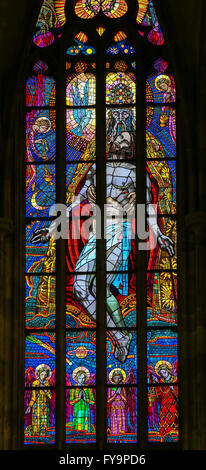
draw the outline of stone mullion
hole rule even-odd
[[[0,345],[0,413],[2,417],[0,433],[1,449],[7,450],[12,444],[12,433],[11,424],[12,409],[11,405],[13,397],[13,391],[11,388],[11,373],[10,369],[13,361],[12,350],[12,332],[13,328],[11,315],[12,309],[11,310],[12,298],[11,285],[12,273],[11,269],[12,265],[12,251],[11,242],[12,220],[5,218],[0,218],[0,277],[1,281],[0,286],[0,336],[1,334]]]
[[[205,385],[205,370],[206,356],[205,352],[206,336],[205,293],[205,277],[201,274],[205,272],[206,258],[206,220],[205,213],[201,212],[195,212],[187,215],[185,219],[184,250],[184,263],[182,267],[187,274],[180,282],[182,291],[186,293],[182,300],[181,329],[181,370],[180,374],[181,386],[181,398],[183,430],[183,444],[185,448],[200,450],[204,448],[205,444],[204,438],[206,431]],[[187,422],[187,426],[183,424]],[[181,381],[181,374],[183,377]]]
[[[101,210],[101,226],[102,238],[97,241],[97,248],[96,255],[97,259],[96,268],[96,283],[97,287],[96,310],[96,323],[97,339],[96,343],[97,375],[96,379],[97,383],[97,443],[98,449],[104,449],[106,444],[106,427],[107,423],[106,410],[106,298],[106,255],[104,235],[104,206],[106,198],[106,114],[105,91],[105,62],[104,43],[100,40],[97,45],[96,62],[96,74],[97,78],[96,99],[96,202]]]
[[[65,302],[66,290],[66,239],[59,238],[56,242],[56,326],[55,330],[56,336],[56,404],[55,402],[56,416],[55,424],[56,426],[56,446],[59,451],[65,449],[65,426],[66,422],[65,415],[65,407],[66,393],[65,384],[66,350],[65,346],[66,340]],[[65,67],[66,57],[64,48],[59,43],[58,63],[58,67],[56,79],[56,164],[56,200],[57,204],[66,204],[66,143],[65,139],[66,135],[65,131],[66,125],[66,78]]]

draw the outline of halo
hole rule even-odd
[[[86,381],[88,381],[90,377],[90,373],[88,369],[87,368],[83,366],[80,366],[75,369],[74,370],[72,374],[72,377],[75,382],[77,382],[77,378],[80,373],[84,373],[86,376]]]
[[[114,373],[118,373],[118,372],[122,374],[123,379],[122,380],[123,384],[126,380],[126,374],[124,370],[120,368],[115,368],[114,370],[113,368],[109,374],[109,379],[111,383],[114,383],[112,378],[114,374]]]
[[[45,364],[41,364],[37,366],[35,370],[35,375],[38,380],[39,378],[39,373],[41,369],[43,369],[47,371],[48,373],[49,371],[48,378],[49,379],[51,377],[52,373],[50,366],[49,366]]]
[[[155,366],[155,372],[159,375],[160,375],[159,370],[161,370],[163,368],[168,370],[168,372],[172,374],[172,367],[171,363],[165,360],[161,360],[157,362]]]
[[[170,87],[171,85],[171,80],[169,76],[164,74],[161,74],[157,76],[155,80],[155,87],[160,91],[162,91],[160,87],[158,85],[159,80],[166,79],[169,83]]]
[[[40,133],[46,133],[51,130],[51,123],[50,119],[44,116],[40,117],[39,117],[34,121],[36,122],[33,124],[38,126],[39,121],[43,121],[41,120],[49,122],[49,126],[48,129],[47,129],[43,132]],[[39,130],[38,132],[40,132]]]

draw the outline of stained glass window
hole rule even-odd
[[[26,115],[26,253],[25,266],[26,270],[25,281],[25,323],[26,328],[25,349],[25,436],[24,441],[26,445],[37,444],[50,444],[55,443],[55,336],[56,314],[56,240],[46,236],[52,219],[49,208],[56,202],[56,116],[55,112],[56,96],[56,87],[55,80],[47,75],[49,66],[42,61],[38,61],[33,68],[34,75],[26,81],[26,103],[28,111]]]
[[[155,443],[175,443],[179,440],[178,409],[179,377],[178,373],[177,228],[176,183],[176,89],[174,76],[165,59],[156,55],[165,39],[152,0],[113,1],[77,0],[71,3],[64,0],[43,0],[33,38],[33,64],[26,81],[25,150],[26,183],[25,220],[25,422],[24,445],[55,445],[65,438],[65,446],[99,444],[100,440],[106,445],[137,445],[144,441],[145,446]],[[144,203],[145,212],[143,226],[139,227],[139,202]],[[148,44],[144,51],[145,57],[140,59],[139,49],[146,38]],[[57,227],[55,223],[62,211],[64,216]],[[141,239],[144,245],[142,257]]]
[[[41,48],[47,47],[53,44],[55,40],[56,32],[55,30],[60,28],[64,25],[66,21],[65,12],[65,6],[66,0],[44,0],[41,7],[38,19],[36,25],[36,31],[33,38],[34,44]],[[57,31],[57,37],[59,36]]]
[[[150,43],[157,45],[162,45],[164,42],[164,37],[162,32],[152,0],[139,0],[137,1],[138,5],[138,13],[136,19],[137,24],[142,28],[138,30],[139,34],[144,37],[145,36],[144,27],[150,28],[149,34],[148,32],[147,34],[147,38]]]
[[[113,1],[109,0],[98,1],[94,0],[77,0],[75,7],[75,11],[77,15],[81,18],[86,19],[90,19],[96,16],[100,11],[106,16],[110,18],[119,18],[123,16],[127,11],[127,2],[124,0],[117,0]]]
[[[178,386],[173,384],[178,383],[177,366],[178,362],[177,323],[177,242],[176,219],[176,116],[175,102],[176,100],[175,83],[173,76],[167,72],[168,65],[166,61],[160,59],[154,63],[154,73],[148,77],[146,84],[147,119],[146,124],[146,155],[147,175],[150,179],[150,190],[153,194],[153,199],[158,208],[157,221],[160,239],[158,245],[153,245],[147,254],[148,261],[147,280],[147,321],[148,325],[147,352],[148,374],[148,442],[177,442],[179,437],[178,412]]]
[[[106,299],[107,313],[106,317],[107,331],[107,359],[106,363],[107,373],[107,442],[111,444],[124,443],[137,443],[137,375],[138,367],[137,360],[136,275],[135,271],[136,261],[135,216],[132,212],[132,201],[135,196],[136,184],[135,145],[136,119],[136,80],[128,60],[126,67],[129,71],[125,72],[116,71],[125,63],[115,62],[113,66],[107,67],[106,78],[106,198],[108,215],[106,221]],[[127,218],[124,209],[124,204],[130,204],[131,218]],[[115,215],[116,206],[116,220],[111,218]]]
[[[91,204],[88,208],[88,199],[87,192],[91,183],[95,181],[96,175],[96,76],[88,71],[92,68],[90,63],[87,63],[87,72],[82,72],[81,63],[73,61],[66,80],[66,201],[69,213],[69,229],[66,260],[67,264],[66,293],[66,345],[67,357],[70,361],[66,366],[66,442],[70,444],[75,443],[96,443],[96,308],[96,236],[89,233],[87,223],[91,209]],[[72,203],[74,196],[79,196],[79,203]]]

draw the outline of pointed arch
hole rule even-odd
[[[144,429],[149,425],[148,442],[178,442],[177,356],[176,309],[176,253],[175,202],[176,183],[175,174],[175,85],[173,75],[166,72],[167,66],[165,60],[156,60],[154,64],[155,72],[146,79],[146,149],[147,171],[140,165],[136,134],[136,120],[140,119],[136,101],[138,69],[138,55],[133,36],[125,33],[123,20],[115,34],[105,28],[105,40],[96,34],[96,42],[84,27],[83,20],[94,20],[94,29],[99,35],[97,17],[100,10],[112,21],[127,15],[130,9],[125,7],[126,2],[118,2],[113,11],[107,2],[91,4],[81,1],[76,2],[76,16],[82,18],[81,29],[77,31],[79,20],[70,27],[63,13],[66,3],[45,0],[42,5],[34,38],[34,48],[51,50],[55,55],[55,38],[61,51],[61,76],[55,73],[55,79],[51,78],[41,51],[34,67],[34,74],[27,81],[28,130],[27,135],[27,188],[28,208],[27,219],[29,268],[26,273],[27,289],[27,345],[29,358],[26,364],[25,411],[25,444],[55,444],[55,394],[64,401],[67,443],[94,443],[101,433],[105,442],[114,443],[137,442],[141,435],[137,414],[137,384],[148,382],[148,394],[140,387],[138,402],[145,402]],[[148,222],[149,233],[159,244],[148,251],[147,278],[147,316],[138,318],[136,306],[139,278],[144,275],[138,271],[138,243],[136,239],[137,218],[134,214],[132,224],[125,219],[127,212],[123,209],[123,221],[116,223],[116,235],[110,233],[113,225],[108,225],[109,242],[102,240],[96,244],[96,232],[85,230],[85,220],[91,217],[95,199],[108,202],[113,210],[116,205],[134,207],[137,200],[136,178],[139,168],[147,179],[142,188],[147,190],[146,206],[152,202],[157,204],[157,221],[155,225]],[[67,252],[64,262],[59,255],[57,263],[66,262],[64,271],[55,270],[55,242],[52,232],[54,213],[49,210],[56,199],[56,191],[67,204],[68,228],[66,246],[58,252]],[[140,24],[139,35],[144,36],[144,26],[151,27],[146,39],[155,47],[163,44],[164,39],[152,2],[138,2],[133,27]],[[148,352],[144,368],[138,368],[136,355],[142,354],[137,339],[137,331],[139,336],[143,335]],[[55,297],[63,299],[64,293],[59,284],[66,284],[66,324],[63,325],[63,309],[55,308]],[[106,350],[101,337],[107,338],[107,353],[103,359],[102,392],[95,375],[99,378],[98,359]],[[100,396],[104,396],[104,417],[108,427],[100,428]],[[36,391],[42,380],[46,391],[37,399]],[[64,396],[56,377],[64,369],[65,381],[61,386]],[[60,337],[64,337],[64,357],[60,345],[55,352],[55,343],[59,343]],[[72,202],[72,197],[81,195],[79,206]],[[119,398],[113,391],[116,383],[120,386]],[[104,286],[102,306],[99,291],[100,285]],[[60,85],[54,86],[57,78],[65,90],[60,93]],[[148,321],[148,330],[141,328],[141,323]],[[172,412],[169,420],[166,409],[166,404]],[[41,357],[46,357],[47,361],[41,363]],[[106,396],[109,404],[106,411]],[[139,300],[142,306],[146,300]],[[152,50],[147,59],[151,60]]]

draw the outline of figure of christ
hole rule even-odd
[[[125,155],[128,155],[133,143],[133,136],[131,132],[123,131],[113,139],[111,146],[110,157],[106,164],[107,181],[106,188],[107,219],[106,220],[106,244],[107,268],[108,274],[106,280],[106,287],[107,327],[112,328],[121,328],[118,330],[111,330],[110,333],[113,338],[115,345],[114,356],[120,363],[124,363],[127,358],[132,337],[131,333],[127,330],[120,306],[112,291],[112,284],[119,270],[123,270],[124,264],[128,259],[131,247],[130,243],[124,243],[123,226],[128,238],[132,237],[132,219],[135,215],[136,197],[136,168],[134,164],[129,161],[125,161]],[[96,307],[95,303],[96,293],[96,282],[91,275],[95,270],[96,264],[96,234],[91,231],[87,242],[79,256],[75,268],[75,273],[73,287],[73,293],[91,319],[96,321]],[[68,209],[68,213],[78,205],[80,200],[84,201],[87,200],[91,206],[96,204],[96,185],[95,166],[93,165],[89,168],[84,184],[78,194],[78,200],[73,202]],[[166,250],[170,256],[174,256],[174,245],[173,241],[162,233],[158,225],[154,223],[154,218],[152,218],[152,226],[150,223],[150,228],[153,232],[161,249]],[[53,222],[48,229],[42,229],[35,232],[32,239],[32,243],[37,243],[45,241],[49,238],[56,227]],[[147,183],[146,206],[148,209],[148,216],[155,215],[151,208],[152,200],[152,191],[150,178],[147,175]],[[122,223],[122,215],[128,217]],[[115,220],[111,219],[115,214]]]

